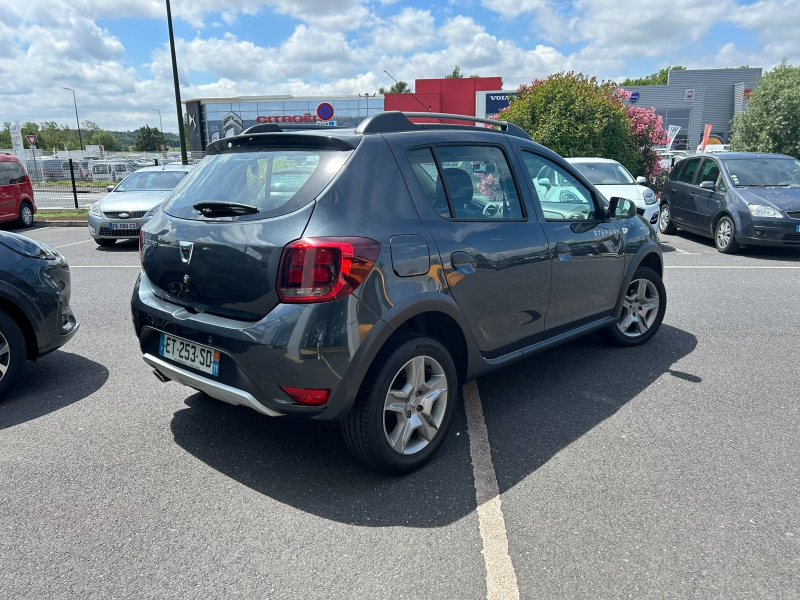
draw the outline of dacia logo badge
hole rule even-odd
[[[180,253],[181,259],[183,263],[189,264],[191,260],[193,252],[193,243],[191,242],[180,241],[179,246]]]
[[[119,218],[125,219],[129,217],[130,216],[129,213],[125,212],[122,212],[118,214]]]

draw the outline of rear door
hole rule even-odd
[[[15,205],[16,185],[10,184],[11,174],[10,163],[5,161],[0,161],[0,220],[8,220],[13,214],[13,209]]]
[[[502,135],[493,143],[486,143],[486,135],[454,134],[447,137],[465,140],[448,144],[437,144],[441,134],[431,133],[426,136],[417,136],[417,141],[430,139],[427,145],[408,148],[408,142],[388,137],[421,218],[436,243],[444,266],[448,285],[483,356],[493,358],[539,341],[544,337],[544,326],[550,288],[550,270],[547,242],[541,226],[525,207],[519,180],[514,174],[509,158],[513,152]]]
[[[617,221],[605,221],[603,217],[604,204],[593,189],[585,185],[573,171],[549,158],[540,154],[534,149],[521,146],[521,157],[529,176],[528,181],[535,199],[537,210],[541,211],[542,224],[549,245],[552,277],[550,298],[545,326],[547,336],[553,336],[610,315],[616,303],[621,286],[624,269],[622,233]]]
[[[719,165],[714,159],[706,158],[700,167],[700,172],[695,185],[690,191],[690,200],[693,204],[693,217],[697,228],[711,234],[712,217],[717,213],[724,202],[725,194],[718,186],[721,180]],[[705,181],[714,183],[715,189],[705,189],[698,186]]]
[[[692,226],[693,220],[693,205],[690,204],[689,192],[694,188],[692,187],[702,158],[692,158],[681,161],[681,167],[676,180],[667,182],[671,212],[671,218],[677,223]]]

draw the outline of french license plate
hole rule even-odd
[[[139,230],[139,223],[122,223],[110,223],[110,229],[115,230]]]
[[[219,366],[220,352],[211,348],[199,345],[192,342],[163,333],[161,332],[159,354],[164,357],[213,375],[218,377],[219,371]]]

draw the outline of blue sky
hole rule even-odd
[[[265,94],[341,94],[373,92],[392,83],[384,70],[408,82],[425,77],[441,77],[458,64],[464,73],[503,77],[506,89],[558,71],[575,70],[607,79],[644,76],[666,66],[679,64],[692,68],[723,68],[746,64],[770,69],[785,57],[793,64],[800,64],[800,0],[760,0],[756,2],[676,0],[668,2],[622,4],[616,0],[452,0],[434,3],[415,0],[172,0],[172,6],[183,97]],[[5,0],[0,6],[0,120],[72,122],[71,95],[61,89],[65,85],[77,89],[81,116],[108,128],[125,129],[157,124],[156,107],[162,111],[165,130],[177,130],[163,0]]]

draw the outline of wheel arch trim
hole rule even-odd
[[[658,262],[661,267],[660,272],[657,271],[658,276],[663,278],[663,258],[660,247],[655,241],[648,240],[637,252],[631,260],[622,282],[617,301],[613,312],[613,316],[618,317],[621,315],[622,307],[626,291],[631,282],[636,271],[649,256],[653,255],[657,258]]]

